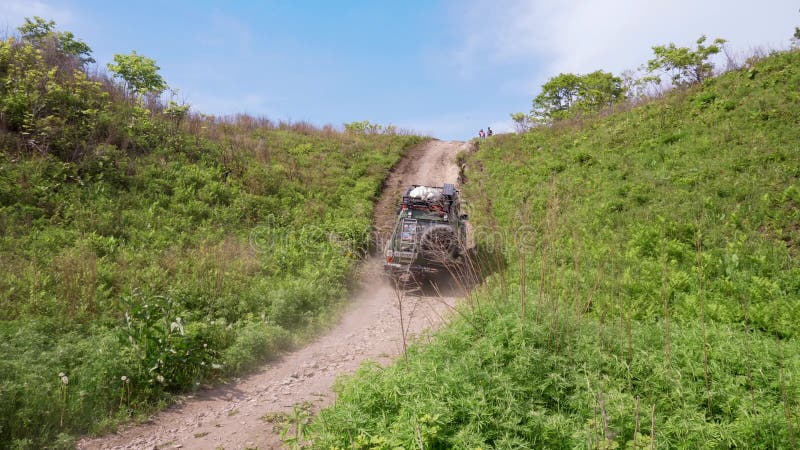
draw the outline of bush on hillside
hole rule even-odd
[[[797,341],[800,330],[800,194],[799,121],[800,51],[795,50],[752,61],[751,66],[671,93],[625,111],[538,127],[525,134],[502,136],[481,143],[478,152],[468,156],[464,197],[469,199],[474,229],[505,237],[498,246],[509,266],[492,276],[462,305],[458,316],[427,345],[413,348],[408,357],[387,368],[367,367],[339,384],[336,404],[319,415],[308,438],[314,448],[579,448],[760,448],[791,448],[797,443],[800,363]],[[520,240],[520,231],[537,238]]]
[[[66,47],[43,45],[41,40],[9,38],[0,42],[0,272],[0,448],[68,447],[72,434],[110,430],[115,424],[160,408],[175,394],[242,372],[300,341],[324,325],[344,295],[357,258],[352,249],[368,248],[373,203],[390,168],[419,137],[391,134],[342,133],[304,123],[286,124],[244,116],[225,118],[189,114],[185,106],[167,104],[153,95],[133,96],[111,78],[87,76],[80,55],[66,53]],[[51,22],[42,22],[41,32],[53,32]]]

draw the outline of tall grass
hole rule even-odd
[[[293,345],[328,323],[345,294],[361,248],[369,246],[373,204],[391,167],[421,138],[396,132],[358,133],[245,116],[218,118],[189,113],[186,117],[171,116],[165,98],[136,99],[102,74],[91,74],[18,41],[5,40],[0,57],[0,139],[0,448],[36,448],[68,444],[75,433],[108,431],[118,422],[145,415],[167,403],[173,395],[241,372]]]
[[[479,315],[465,301],[458,316],[428,346],[410,346],[407,359],[385,369],[369,366],[339,384],[337,404],[322,413],[313,426],[314,448],[415,448],[421,440],[426,448],[795,448],[798,414],[797,403],[800,356],[797,345],[800,290],[798,264],[800,205],[799,99],[800,52],[775,53],[741,69],[627,110],[513,136],[499,136],[485,142],[467,162],[465,198],[471,200],[473,225],[507,237],[498,247],[508,267],[489,276],[471,296],[488,307]],[[514,232],[529,223],[537,230],[537,244],[521,253]],[[536,292],[535,311],[522,311],[526,291]]]

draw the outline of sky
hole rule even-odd
[[[530,110],[532,100],[549,78],[563,72],[586,73],[600,69],[618,74],[642,65],[652,56],[652,46],[671,42],[690,47],[700,35],[726,38],[730,54],[740,59],[756,50],[787,49],[795,26],[800,25],[800,0],[484,0],[328,1],[282,0],[240,1],[174,0],[123,2],[103,0],[0,0],[0,30],[10,34],[28,17],[36,15],[56,21],[57,29],[70,31],[90,45],[101,69],[117,54],[136,51],[156,60],[166,81],[194,111],[218,115],[244,113],[287,121],[306,121],[321,125],[367,120],[374,123],[389,124],[442,139],[467,140],[489,125],[497,132],[512,131],[509,113]]]

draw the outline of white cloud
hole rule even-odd
[[[797,0],[773,0],[757,2],[750,0],[652,0],[576,0],[572,1],[470,0],[451,7],[457,34],[461,35],[460,44],[449,56],[458,66],[462,75],[481,69],[483,61],[496,65],[538,62],[543,73],[538,76],[547,78],[561,72],[583,73],[599,69],[617,73],[644,64],[652,55],[651,46],[673,42],[679,45],[692,45],[699,35],[705,34],[712,38],[721,37],[729,40],[732,49],[741,51],[760,46],[785,48],[799,18]]]
[[[10,34],[16,31],[17,27],[23,24],[25,17],[39,16],[48,20],[54,20],[59,28],[72,22],[74,18],[72,13],[66,9],[55,7],[45,2],[38,0],[2,0],[0,3],[0,32],[4,32]]]
[[[652,56],[652,46],[672,42],[681,46],[694,46],[697,38],[705,34],[711,39],[719,37],[729,40],[727,48],[740,59],[757,48],[778,49],[787,47],[794,29],[800,22],[798,0],[452,0],[448,0],[442,23],[448,32],[447,47],[433,50],[428,62],[438,71],[468,82],[479,81],[483,87],[491,85],[491,94],[508,100],[508,111],[526,110],[542,84],[551,77],[563,72],[585,73],[602,69],[617,74],[644,65]],[[435,130],[437,135],[469,137],[483,125],[486,117],[495,117],[488,122],[497,133],[514,128],[506,113],[498,117],[496,108],[484,101],[484,108],[471,114],[451,115],[415,119],[408,124],[419,131]]]

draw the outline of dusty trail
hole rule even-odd
[[[181,403],[153,416],[148,422],[123,429],[116,433],[93,439],[84,439],[77,444],[79,449],[165,449],[172,448],[237,450],[247,448],[269,449],[282,447],[278,430],[262,418],[267,414],[291,411],[293,406],[306,401],[313,404],[312,410],[317,411],[335,399],[330,387],[337,376],[355,371],[365,359],[386,364],[403,351],[396,292],[380,278],[381,258],[373,255],[364,265],[360,280],[361,286],[336,326],[307,346],[268,364],[259,371],[234,382],[188,396]],[[466,150],[468,143],[431,141],[413,149],[397,166],[387,182],[376,208],[375,224],[380,236],[393,224],[396,204],[402,190],[410,184],[440,185],[445,182],[458,183],[458,171],[454,157],[459,151]],[[420,336],[421,332],[441,324],[460,293],[449,292],[437,297],[408,295],[403,302],[403,316],[409,337]]]

